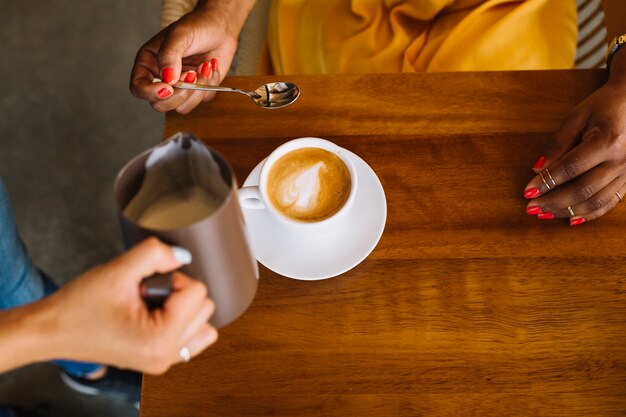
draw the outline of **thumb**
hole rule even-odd
[[[174,29],[167,33],[163,41],[157,54],[157,59],[159,71],[162,81],[171,84],[176,83],[180,78],[182,70],[182,60],[191,42],[191,39],[188,31],[178,30]]]
[[[184,248],[168,245],[153,237],[146,239],[112,261],[114,268],[119,269],[120,273],[139,283],[142,279],[153,275],[156,273],[164,273],[169,272],[191,262],[191,253]]]

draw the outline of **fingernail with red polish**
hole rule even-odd
[[[200,70],[201,75],[205,78],[208,78],[210,74],[211,68],[211,66],[209,62],[205,62],[201,65]]]
[[[157,93],[158,97],[162,99],[169,97],[172,93],[172,91],[167,88],[163,87],[165,88],[161,88]]]
[[[541,156],[534,165],[533,168],[534,170],[538,170],[542,168],[544,165],[546,161],[546,160],[545,156]]]
[[[212,58],[211,61],[211,68],[216,71],[218,70],[218,62],[216,58]]]
[[[195,83],[197,76],[195,72],[191,71],[187,73],[184,79],[184,82],[187,83]]]
[[[585,222],[586,221],[584,218],[580,217],[578,218],[571,218],[570,221],[570,226],[576,226]]]
[[[169,84],[170,83],[174,80],[174,69],[170,67],[169,67],[162,69],[162,78],[164,82]]]
[[[527,214],[532,215],[536,215],[541,213],[542,212],[539,206],[530,206],[526,208],[526,210]]]
[[[533,187],[528,189],[524,191],[524,197],[527,199],[531,199],[536,197],[539,196],[540,192],[539,188]]]
[[[536,216],[540,219],[543,220],[553,219],[555,218],[554,214],[550,212],[545,212],[547,213],[540,213]]]

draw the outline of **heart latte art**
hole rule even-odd
[[[271,203],[280,213],[294,220],[305,222],[316,222],[331,217],[341,209],[347,200],[350,193],[351,185],[350,173],[344,162],[337,155],[323,149],[310,147],[297,149],[286,154],[276,160],[270,169],[267,179],[267,193]]]

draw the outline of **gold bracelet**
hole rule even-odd
[[[616,52],[622,45],[626,44],[626,33],[620,36],[613,39],[610,44],[606,54],[606,60],[605,58],[607,72],[609,71],[611,62],[613,57]]]

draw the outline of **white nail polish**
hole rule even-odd
[[[181,247],[175,246],[171,247],[174,258],[180,263],[184,265],[190,264],[192,261],[192,254],[186,249]]]

